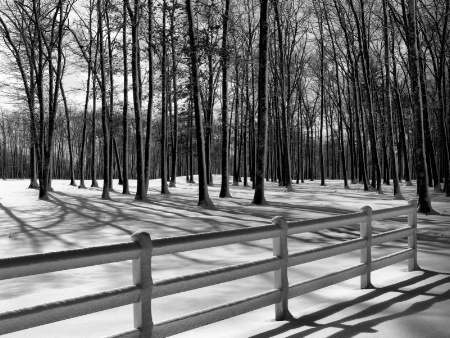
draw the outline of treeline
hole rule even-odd
[[[58,0],[18,1],[6,0],[0,6],[0,33],[3,37],[7,65],[17,73],[22,108],[7,114],[2,129],[2,173],[4,177],[20,177],[29,171],[33,182],[39,176],[40,197],[45,199],[48,178],[66,178],[86,188],[88,178],[95,187],[97,177],[105,180],[102,197],[108,199],[113,177],[119,178],[123,193],[129,193],[128,179],[138,179],[137,199],[146,199],[149,178],[161,177],[161,193],[168,193],[180,174],[190,182],[194,173],[199,174],[199,205],[211,206],[206,186],[213,184],[212,174],[222,174],[221,197],[229,196],[228,175],[233,177],[232,185],[243,184],[255,188],[255,203],[264,203],[262,178],[277,182],[288,191],[294,190],[293,184],[306,180],[344,179],[344,186],[361,181],[365,189],[382,193],[382,184],[394,184],[394,198],[402,198],[400,183],[417,179],[420,211],[430,211],[428,187],[450,196],[449,133],[450,68],[448,34],[449,1],[443,0],[428,1],[406,0],[285,1],[273,0],[142,1],[90,0],[79,2]],[[84,104],[76,104],[73,92],[64,92],[64,87],[74,79],[74,70],[85,94]],[[7,132],[12,125],[20,126],[22,133]]]

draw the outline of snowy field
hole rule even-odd
[[[383,186],[384,195],[363,191],[362,185],[352,185],[350,190],[343,189],[343,181],[327,181],[327,187],[320,187],[320,180],[294,186],[295,193],[287,193],[275,183],[266,183],[266,197],[270,206],[251,206],[252,188],[229,186],[233,199],[219,199],[220,179],[217,175],[216,185],[208,190],[218,210],[204,210],[197,207],[197,185],[185,183],[185,177],[178,178],[177,188],[170,188],[171,196],[159,195],[159,180],[151,181],[148,202],[137,202],[130,196],[120,194],[122,188],[114,181],[117,192],[111,193],[112,201],[102,201],[100,188],[79,189],[68,185],[68,181],[53,181],[54,192],[50,193],[50,201],[38,201],[38,191],[26,189],[28,180],[0,181],[0,258],[130,241],[131,234],[139,230],[147,231],[156,238],[268,224],[274,216],[283,216],[290,220],[304,220],[354,212],[367,204],[375,210],[406,204],[408,199],[415,199],[415,187],[401,187],[406,201],[392,201],[392,186]],[[407,261],[376,271],[371,275],[375,289],[360,290],[357,278],[290,300],[289,307],[295,319],[278,322],[274,321],[274,305],[181,334],[176,337],[422,337],[450,337],[450,199],[441,194],[432,194],[433,207],[440,215],[418,215],[418,262],[422,271],[407,272]],[[0,281],[0,312],[8,311],[106,290],[131,284],[131,262],[123,262],[4,281]],[[272,256],[272,243],[268,240],[156,257],[153,262],[153,276],[155,280]],[[153,314],[155,322],[266,291],[273,287],[272,273],[253,277],[158,299],[153,302]],[[132,306],[115,309],[18,332],[4,337],[104,337],[133,328]],[[294,267],[289,269],[289,282],[293,283],[359,263],[359,251]],[[335,243],[360,236],[357,225],[315,233],[307,233],[289,238],[289,251],[303,250]],[[406,245],[406,240],[373,248],[373,259],[391,253]],[[406,216],[374,223],[374,233],[406,224]],[[135,184],[132,180],[130,190],[134,192]]]

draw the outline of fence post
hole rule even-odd
[[[371,256],[372,240],[372,208],[369,206],[365,206],[359,210],[367,215],[365,222],[360,224],[360,237],[367,240],[367,244],[366,248],[361,249],[361,258],[360,262],[366,264],[366,273],[361,276],[361,289],[369,288],[372,287],[371,280],[371,264],[372,260]]]
[[[408,271],[412,271],[420,269],[419,268],[417,261],[417,200],[410,200],[409,199],[408,204],[414,207],[412,212],[407,215],[408,219],[408,225],[413,228],[413,234],[410,236],[408,236],[408,247],[414,249],[414,254],[412,258],[408,259]]]
[[[140,231],[135,233],[131,236],[132,240],[140,245],[141,251],[138,258],[132,260],[133,282],[136,285],[140,287],[141,291],[139,303],[133,303],[134,321],[134,326],[141,331],[142,337],[152,337],[153,325],[151,303],[153,285],[151,261],[152,257],[152,251],[153,247],[150,235],[144,231]]]
[[[274,271],[274,287],[281,291],[281,301],[275,304],[275,310],[276,320],[285,320],[292,317],[288,308],[288,297],[289,287],[287,271],[288,267],[288,250],[287,243],[288,225],[284,217],[278,216],[272,219],[272,224],[276,225],[280,228],[279,237],[273,238],[273,255],[281,258],[281,264],[280,269]]]

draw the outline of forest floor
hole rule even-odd
[[[139,230],[147,231],[155,238],[269,224],[273,217],[280,215],[290,220],[304,220],[354,212],[367,204],[375,210],[406,204],[408,199],[415,198],[415,187],[401,187],[406,201],[392,201],[392,186],[383,186],[384,195],[364,191],[359,184],[352,185],[350,190],[343,189],[343,182],[327,180],[327,187],[320,187],[320,180],[294,186],[295,192],[287,193],[275,183],[266,183],[267,206],[252,206],[253,189],[241,186],[230,188],[233,199],[219,199],[220,179],[217,175],[214,186],[208,190],[218,210],[204,210],[197,207],[197,185],[185,183],[185,177],[178,178],[177,188],[170,188],[171,195],[159,195],[160,180],[152,180],[149,189],[149,202],[134,202],[134,196],[120,194],[121,188],[115,181],[117,192],[111,193],[112,201],[102,201],[100,188],[79,189],[68,185],[67,181],[53,181],[54,190],[47,201],[40,201],[36,190],[26,189],[28,180],[0,181],[0,258],[130,241],[131,234]],[[418,215],[418,262],[422,270],[407,272],[407,261],[381,269],[372,274],[373,289],[360,290],[359,277],[289,300],[290,310],[294,318],[289,321],[274,321],[274,305],[178,335],[177,337],[257,337],[450,337],[450,199],[432,192],[432,204],[438,215]],[[0,312],[8,311],[125,286],[132,284],[130,261],[9,280],[0,282]],[[153,276],[155,280],[272,256],[272,243],[268,240],[156,257],[153,261]],[[153,315],[156,322],[265,291],[274,287],[271,273],[153,300]],[[4,337],[103,337],[133,329],[132,305],[9,334]],[[289,240],[290,251],[303,250],[335,243],[359,236],[359,226],[348,227],[293,236]],[[289,283],[296,282],[359,263],[359,251],[289,269]],[[406,246],[405,240],[373,248],[373,258],[383,256]],[[373,223],[376,231],[393,228],[407,222],[405,216]],[[131,181],[130,191],[135,192],[135,181]]]

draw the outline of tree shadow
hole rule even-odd
[[[251,338],[266,338],[278,335],[289,338],[300,338],[319,333],[329,328],[339,329],[340,331],[331,335],[327,335],[327,337],[352,337],[362,333],[373,333],[378,331],[374,328],[379,324],[400,318],[426,311],[432,306],[437,303],[450,300],[450,274],[437,272],[426,270],[422,270],[422,274],[386,287],[376,288],[354,299],[338,303],[312,313],[295,317],[279,327],[256,335],[251,336]],[[317,322],[346,309],[368,301],[372,300],[388,292],[393,292],[398,294],[394,297],[374,304],[357,313],[343,317],[325,324],[323,324]],[[409,301],[413,303],[402,311],[394,313],[385,310],[396,304]],[[447,291],[436,293],[427,292],[434,288],[447,285]],[[289,334],[290,330],[298,329],[300,327],[307,327],[309,328],[299,333]],[[411,286],[420,282],[426,282],[430,280],[431,282],[424,285],[413,288]],[[347,324],[348,322],[358,320],[356,324]],[[427,296],[426,300],[418,300],[424,298],[421,296]],[[400,290],[408,286],[408,290]],[[435,281],[436,277],[441,278]],[[375,318],[370,318],[374,316],[378,316]],[[386,315],[379,315],[386,313]]]
[[[75,243],[68,241],[64,239],[60,236],[53,233],[44,229],[47,227],[39,227],[30,225],[17,215],[11,210],[0,203],[0,210],[3,210],[9,218],[13,220],[19,227],[19,231],[12,233],[10,238],[14,241],[18,233],[23,234],[30,240],[34,251],[40,251],[41,247],[40,239],[47,238],[52,238],[62,242],[63,243],[68,246],[73,246]],[[59,220],[49,225],[52,226],[59,224]],[[37,237],[33,232],[41,234]]]

